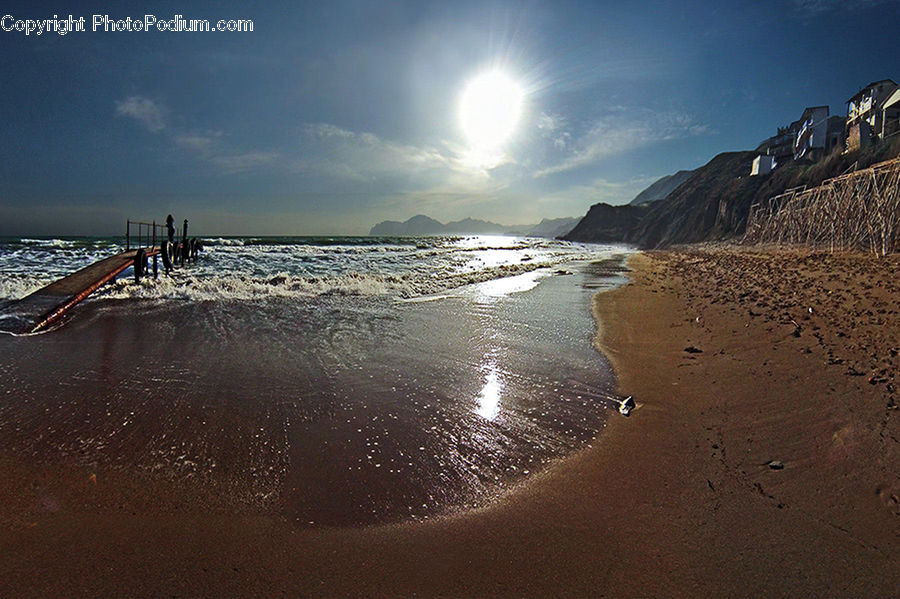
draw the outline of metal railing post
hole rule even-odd
[[[126,220],[126,251],[130,251],[133,246],[135,250],[140,249],[151,251],[166,238],[167,232],[166,226],[157,223],[154,218],[153,222],[134,221]],[[188,222],[186,218],[180,231],[180,237],[175,237],[175,247],[178,248],[187,241],[187,228]],[[131,231],[132,224],[137,227],[136,236],[132,236]],[[178,256],[181,257],[180,249]]]

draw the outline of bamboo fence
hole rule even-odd
[[[900,157],[827,180],[817,187],[809,189],[799,188],[790,189],[761,204],[754,204],[751,208],[743,241],[750,244],[801,245],[817,249],[827,249],[831,251],[866,251],[881,256],[900,250]]]

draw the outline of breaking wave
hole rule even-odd
[[[521,274],[577,260],[591,260],[608,253],[614,248],[531,238],[477,236],[473,237],[282,237],[206,238],[199,260],[158,279],[146,278],[135,284],[128,269],[118,280],[96,293],[95,297],[111,300],[134,298],[163,300],[174,299],[193,301],[252,300],[330,295],[381,296],[408,299],[443,293],[463,286]],[[0,238],[0,300],[17,300],[57,279],[124,249],[123,238],[31,239]]]
[[[230,276],[186,276],[162,277],[157,280],[145,278],[139,284],[129,279],[122,279],[104,289],[97,297],[108,299],[178,299],[196,301],[235,300],[258,300],[270,298],[314,297],[324,295],[369,296],[388,296],[404,299],[433,295],[463,286],[526,273],[548,266],[544,264],[518,264],[498,266],[477,271],[457,273],[438,278],[421,273],[373,274],[350,272],[334,276],[314,277],[293,275],[283,272],[266,277]]]

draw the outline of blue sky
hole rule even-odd
[[[846,100],[869,81],[900,77],[896,32],[900,21],[900,0],[760,0],[749,2],[390,2],[42,3],[3,3],[0,12],[16,20],[85,16],[87,32],[31,34],[0,29],[0,235],[120,234],[125,218],[189,218],[197,234],[365,234],[375,222],[423,213],[443,221],[472,217],[508,224],[532,223],[546,217],[581,216],[593,202],[625,203],[659,176],[704,164],[720,151],[751,149],[780,126],[798,118],[806,106],[829,104],[833,114],[846,114]],[[490,165],[467,162],[467,141],[459,122],[459,102],[466,82],[486,70],[500,70],[516,81],[525,94],[523,112],[510,139]],[[135,18],[244,19],[253,20],[253,32],[90,31],[93,14]]]

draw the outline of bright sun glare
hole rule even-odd
[[[524,98],[524,94],[520,86],[507,75],[499,71],[489,71],[478,76],[469,82],[462,94],[460,105],[460,121],[474,161],[486,166],[500,154],[502,146],[512,136],[521,115]]]

